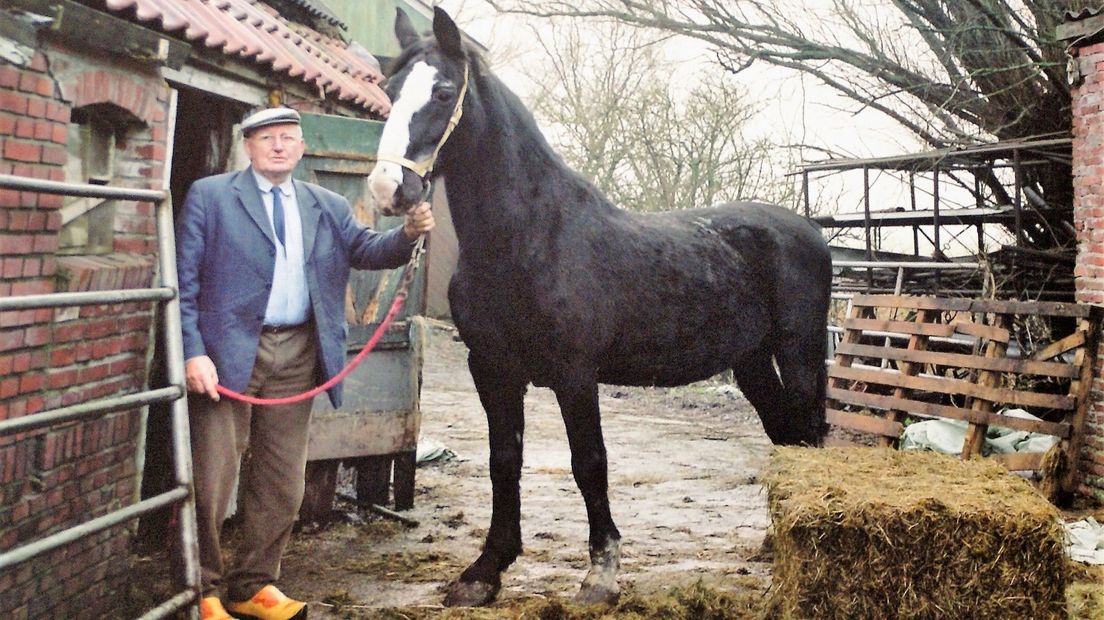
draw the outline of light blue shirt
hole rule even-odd
[[[309,320],[310,301],[304,268],[304,250],[302,225],[293,183],[290,178],[278,186],[285,217],[285,246],[275,239],[276,249],[274,277],[264,319],[264,325],[297,325]],[[269,180],[252,171],[260,191],[270,224],[273,220],[273,198],[271,192],[274,186]]]

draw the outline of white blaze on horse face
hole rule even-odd
[[[418,62],[411,69],[392,106],[391,111],[380,138],[379,153],[404,157],[410,144],[410,128],[413,116],[431,100],[437,69],[424,62]],[[397,162],[379,161],[369,177],[369,186],[378,205],[385,206],[392,206],[395,193],[402,182],[403,168]]]

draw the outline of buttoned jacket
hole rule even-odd
[[[246,389],[255,363],[265,312],[274,276],[276,241],[257,184],[250,169],[200,179],[191,186],[177,220],[176,245],[184,355],[185,360],[207,354],[215,364],[221,386],[240,392]],[[320,354],[320,382],[330,379],[344,367],[346,347],[345,296],[350,268],[381,269],[399,267],[409,258],[412,246],[400,227],[380,234],[355,222],[347,199],[315,184],[293,180],[303,231],[305,273]],[[341,405],[341,384],[327,391],[334,408]]]

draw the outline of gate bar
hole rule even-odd
[[[166,492],[109,513],[29,544],[0,554],[0,571],[88,536],[118,525],[124,524],[133,519],[179,502],[189,497],[192,491],[186,487],[177,487]]]
[[[167,198],[167,192],[160,190],[154,190],[123,188],[105,185],[97,185],[62,182],[4,174],[0,174],[0,188],[73,196],[88,197],[95,197],[120,200],[130,200],[159,203]]]
[[[153,288],[61,293],[54,293],[22,296],[0,299],[0,311],[73,306],[109,304],[146,301],[164,301],[172,299],[176,294],[176,290],[166,287]]]
[[[177,594],[157,607],[140,616],[137,620],[157,620],[164,618],[193,603],[195,599],[195,594],[190,590],[186,590]]]
[[[199,617],[200,575],[195,507],[192,486],[192,468],[189,427],[184,385],[185,376],[176,266],[172,200],[167,190],[147,190],[62,182],[4,174],[0,174],[0,188],[61,195],[152,202],[155,207],[161,288],[120,290],[83,293],[57,293],[48,297],[36,295],[0,300],[0,310],[92,304],[118,303],[144,300],[164,302],[163,328],[169,389],[175,397],[171,404],[172,441],[175,487],[170,491],[136,503],[12,551],[0,554],[0,568],[38,556],[90,534],[125,522],[166,506],[179,505],[177,517],[184,590],[142,617],[158,618],[189,605],[186,615],[190,618]],[[39,414],[68,419],[91,414],[91,406],[87,412],[77,407]],[[129,398],[149,398],[151,393],[140,393]],[[103,406],[105,402],[96,402],[95,407]]]
[[[184,397],[184,392],[178,385],[163,388],[96,400],[6,420],[0,422],[0,435],[30,431],[61,423],[83,420],[97,415],[157,403],[169,402]]]
[[[192,596],[189,617],[199,618],[199,601],[202,594],[197,520],[193,487],[190,429],[187,398],[181,397],[171,403],[172,446],[175,483],[189,490],[177,513],[179,541],[184,586]],[[184,351],[179,296],[174,294],[173,298],[165,303],[162,316],[167,378],[185,394],[185,374]],[[176,261],[172,198],[166,191],[165,199],[157,203],[156,217],[160,275],[162,284],[175,292],[179,290]]]

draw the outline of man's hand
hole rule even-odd
[[[406,236],[412,241],[416,239],[421,235],[427,233],[435,227],[435,221],[430,206],[429,202],[423,202],[404,216],[403,230]]]
[[[218,401],[220,396],[216,389],[218,382],[217,372],[211,359],[206,355],[194,357],[186,361],[186,382],[188,391],[196,393],[206,393],[213,401]]]

